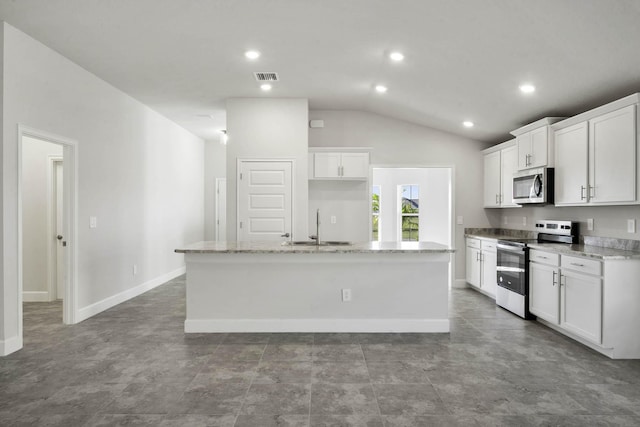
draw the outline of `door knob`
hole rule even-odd
[[[290,233],[288,232],[282,235],[281,236],[281,237],[285,237],[286,238],[290,237]]]
[[[56,236],[57,240],[62,240],[63,238],[63,236],[62,235],[58,235]]]

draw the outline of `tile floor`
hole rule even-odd
[[[15,426],[306,426],[591,426],[640,426],[640,361],[612,361],[536,323],[520,319],[496,307],[491,300],[471,290],[453,290],[451,302],[452,333],[446,334],[183,334],[185,302],[184,276],[75,326],[62,326],[60,303],[25,303],[25,348],[0,360],[0,425]]]

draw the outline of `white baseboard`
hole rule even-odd
[[[280,333],[284,332],[297,333],[302,332],[325,333],[331,332],[336,333],[378,333],[382,332],[405,333],[444,333],[449,332],[449,319],[444,319],[190,319],[185,320],[185,333],[214,333],[227,332]]]
[[[453,288],[467,288],[468,286],[465,279],[456,279],[453,284]]]
[[[186,265],[180,268],[160,276],[135,287],[119,293],[78,310],[77,317],[77,322],[80,322],[119,304],[142,294],[156,287],[165,283],[170,280],[183,274],[186,272]]]
[[[11,338],[7,340],[0,340],[0,356],[5,356],[10,354],[21,349],[23,346],[22,338],[17,336]]]
[[[50,301],[49,296],[49,292],[47,291],[23,291],[23,302],[48,302]]]

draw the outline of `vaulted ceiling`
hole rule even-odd
[[[179,0],[0,0],[0,18],[50,47],[91,72],[204,139],[217,138],[217,130],[225,128],[225,99],[232,97],[308,97],[311,109],[340,109],[363,110],[467,136],[481,141],[500,142],[509,138],[509,131],[542,117],[574,114],[640,90],[640,0]],[[276,71],[280,78],[269,92],[262,92],[252,73],[257,71]],[[527,81],[537,86],[533,94],[523,95],[517,87]],[[406,56],[403,62],[395,63],[388,58],[389,52],[398,50]],[[247,60],[243,53],[251,48],[262,52],[258,60]],[[374,91],[378,83],[389,88],[385,94]],[[461,127],[464,120],[474,121],[474,128]]]

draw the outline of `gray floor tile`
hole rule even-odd
[[[396,384],[411,383],[429,383],[428,373],[428,367],[432,365],[428,362],[414,361],[394,361],[390,362],[368,362],[367,365],[372,383]]]
[[[283,344],[277,343],[275,344],[268,344],[262,356],[262,360],[269,361],[312,361],[312,344]]]
[[[366,363],[362,360],[358,361],[319,361],[313,362],[312,382],[337,383],[365,383],[370,382],[369,374]]]
[[[382,416],[366,415],[345,415],[341,416],[321,415],[311,416],[311,427],[384,427]]]
[[[159,426],[163,419],[163,416],[154,414],[98,414],[87,423],[87,427],[102,427],[125,426]]]
[[[309,415],[310,384],[253,384],[247,394],[242,410],[242,414],[251,415],[283,415],[287,414],[304,415]]]
[[[375,384],[374,387],[380,409],[381,415],[409,415],[407,416],[448,414],[447,409],[435,389],[431,384]]]
[[[371,384],[330,384],[316,383],[312,385],[311,400],[311,415],[350,415],[354,414],[363,415],[379,415],[380,413],[374,392]]]
[[[311,382],[312,368],[312,362],[293,362],[271,361],[261,361],[258,367],[256,375],[253,381],[254,384],[290,383],[303,383],[307,384]]]
[[[313,361],[364,361],[364,355],[360,344],[315,344],[312,349]]]
[[[265,427],[309,427],[309,415],[239,415],[234,427],[258,427],[256,426]]]

